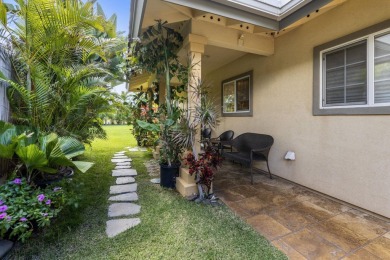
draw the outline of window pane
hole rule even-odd
[[[390,90],[389,92],[390,86],[390,80],[383,80],[385,81],[380,81],[375,83],[375,103],[386,103],[390,102]]]
[[[342,66],[344,66],[344,50],[340,50],[327,54],[326,57],[326,61],[327,69],[330,69]]]
[[[223,111],[226,112],[235,112],[235,89],[234,82],[228,82],[223,85]]]
[[[247,78],[243,78],[245,79],[238,80],[236,83],[236,94],[237,102],[236,111],[249,111],[250,102],[249,101],[249,86],[250,82],[248,81],[251,79]]]
[[[326,104],[343,104],[344,102],[344,87],[341,87],[337,88],[327,89],[326,96]]]
[[[362,63],[356,63],[353,65],[347,67],[346,74],[346,102],[349,103],[366,103],[367,98],[367,83],[366,66],[366,62]]]
[[[344,86],[344,67],[342,67],[342,68],[330,70],[331,71],[327,71],[326,76],[326,89],[331,88]]]
[[[325,78],[324,87],[325,105],[346,105],[349,103],[367,103],[367,46],[366,41],[364,41],[333,52],[325,54],[325,69],[324,67]]]
[[[367,51],[366,42],[364,42],[347,48],[346,51],[346,63],[347,65],[361,62],[365,62],[367,58]]]
[[[346,84],[349,85],[358,84],[362,84],[362,83],[366,84],[367,78],[366,72],[367,72],[366,68],[367,66],[365,62],[364,63],[347,66],[346,71]]]
[[[375,99],[375,103],[386,103],[390,102],[390,34],[386,34],[375,38],[375,74],[374,85]]]
[[[362,103],[366,104],[367,96],[367,87],[365,83],[363,84],[362,84],[347,86],[346,91],[346,102],[349,103]]]
[[[346,101],[344,100],[345,94],[344,88],[345,84],[345,53],[344,49],[327,54],[326,56],[325,85],[325,105],[342,104]]]

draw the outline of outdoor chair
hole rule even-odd
[[[234,131],[230,130],[224,132],[216,138],[214,138],[210,139],[211,144],[214,149],[221,153],[222,153],[224,149],[230,149],[230,151],[232,151],[232,147],[230,143],[234,136]]]
[[[201,135],[202,135],[202,139],[210,139],[211,137],[211,129],[209,128],[205,128],[204,130],[203,128]]]
[[[273,137],[269,135],[253,133],[245,133],[240,135],[234,139],[229,142],[236,151],[224,152],[222,153],[222,157],[235,161],[250,167],[251,173],[251,182],[253,185],[253,165],[254,161],[265,161],[267,165],[269,176],[272,180],[272,176],[269,168],[268,159],[268,155],[271,148],[274,142]],[[257,170],[264,171],[259,169]]]

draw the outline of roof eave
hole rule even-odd
[[[147,0],[131,0],[130,16],[129,33],[129,40],[139,37],[140,33],[142,29],[142,23],[145,11],[146,4]]]

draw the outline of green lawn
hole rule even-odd
[[[128,154],[133,160],[133,166],[138,172],[137,178],[139,199],[141,224],[111,239],[107,238],[105,231],[107,218],[109,188],[116,180],[110,175],[110,171],[115,166],[109,161],[115,152],[122,150],[127,146],[135,146],[135,140],[132,136],[128,126],[106,126],[108,140],[96,140],[86,153],[83,159],[96,162],[94,166],[87,174],[75,176],[73,182],[79,185],[77,191],[82,199],[80,206],[77,210],[69,210],[62,212],[60,218],[47,229],[26,243],[17,245],[9,259],[187,259],[285,259],[287,258],[244,222],[239,219],[226,207],[214,207],[187,201],[174,191],[163,189],[151,183],[143,162],[151,158],[151,153],[133,152]]]

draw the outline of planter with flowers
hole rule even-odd
[[[32,232],[38,229],[49,225],[52,218],[57,216],[63,207],[66,200],[65,195],[60,187],[42,189],[36,188],[28,184],[25,178],[17,178],[8,182],[0,187],[0,238],[24,241],[31,236]]]

